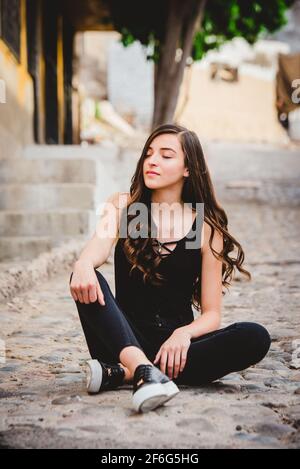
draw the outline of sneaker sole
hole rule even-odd
[[[133,395],[132,400],[133,407],[136,412],[142,412],[144,413],[155,409],[162,405],[174,397],[180,392],[178,388],[174,382],[171,381],[167,383],[161,383],[146,385],[142,387]]]
[[[87,392],[90,394],[94,394],[99,392],[102,381],[102,377],[103,371],[101,366],[98,360],[93,359],[86,362],[88,366],[90,371],[90,375],[87,381]]]

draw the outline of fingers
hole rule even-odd
[[[80,303],[84,303],[84,301],[81,289],[79,286],[76,290],[76,293],[78,297],[78,299]]]
[[[89,298],[90,302],[95,302],[97,299],[97,288],[95,284],[94,285],[90,285],[88,291]]]
[[[82,285],[76,286],[70,286],[70,289],[72,296],[75,301],[79,301],[81,303],[90,304],[88,303],[93,303],[98,300],[101,305],[105,305],[104,295],[102,291],[98,281],[97,282],[96,284],[87,284],[89,285],[83,287]]]
[[[78,295],[77,295],[75,291],[71,286],[70,291],[71,289],[71,294],[72,296],[75,301],[79,301]]]
[[[105,302],[103,293],[98,282],[97,281],[96,289],[97,293],[97,297],[99,302],[101,305],[105,305]]]
[[[188,349],[189,348],[185,347],[182,349],[181,358],[180,373],[182,372],[185,366],[187,358],[187,353]]]
[[[78,297],[73,287],[71,287],[71,283],[73,275],[73,273],[72,271],[70,277],[69,282],[69,286],[71,294],[71,295],[75,301],[78,301]]]
[[[174,378],[177,378],[179,373],[181,357],[181,349],[177,350],[175,354],[174,367]]]
[[[168,362],[167,368],[168,376],[171,380],[173,376],[174,358],[174,352],[172,351],[170,351],[168,355],[168,357],[167,364]]]
[[[153,364],[155,364],[159,362],[161,355],[161,348],[157,353],[155,358],[153,362]]]
[[[181,349],[176,349],[175,351],[171,349],[168,353],[167,359],[168,367],[167,365],[168,376],[170,379],[175,378],[177,378],[179,373],[181,360]]]
[[[175,351],[170,350],[160,350],[157,354],[153,362],[155,364],[160,360],[160,370],[165,374],[167,374],[170,379],[175,378],[182,372],[185,366],[187,358],[187,348],[180,349]],[[166,367],[167,364],[167,369]]]
[[[162,372],[162,373],[166,374],[166,370],[167,358],[168,355],[166,350],[162,350],[160,362],[160,368]]]
[[[90,302],[89,295],[89,291],[90,285],[86,286],[88,287],[82,289],[82,293],[83,299],[85,304],[89,304]]]

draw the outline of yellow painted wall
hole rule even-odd
[[[58,123],[59,143],[62,144],[64,137],[64,73],[63,50],[63,22],[62,17],[58,17],[58,32],[57,55],[57,84],[58,106]]]
[[[20,64],[17,60],[6,44],[0,38],[0,79],[4,80],[6,91],[6,103],[0,105],[0,158],[8,158],[20,156],[21,150],[24,145],[33,142],[33,113],[34,109],[33,92],[33,85],[32,80],[27,71],[26,25],[26,4],[25,0],[21,0],[21,37]]]

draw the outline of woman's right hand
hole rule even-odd
[[[70,288],[71,294],[74,300],[83,303],[88,304],[94,302],[98,300],[101,305],[105,305],[104,296],[102,291],[96,274],[94,268],[91,264],[76,263],[73,270],[71,279],[70,284]]]

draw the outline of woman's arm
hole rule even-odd
[[[222,261],[217,259],[213,254],[209,245],[209,238],[212,230],[209,224],[204,221],[204,240],[202,250],[202,267],[201,290],[201,310],[202,314],[192,322],[186,326],[182,327],[185,331],[189,333],[191,338],[196,338],[219,328],[221,321],[222,295]],[[212,245],[217,252],[221,252],[223,248],[223,235],[215,229]]]
[[[96,275],[95,269],[103,264],[107,259],[114,243],[118,236],[119,230],[119,214],[122,208],[127,205],[128,196],[120,197],[120,193],[115,193],[107,199],[103,206],[95,232],[91,240],[89,240],[74,265],[70,280],[70,291],[74,300],[87,304],[98,300],[101,305],[105,305],[105,299]]]
[[[117,238],[119,230],[119,216],[120,210],[128,204],[128,194],[124,193],[116,192],[109,197],[105,202],[94,233],[91,239],[88,241],[74,265],[86,265],[96,268],[105,263]]]

